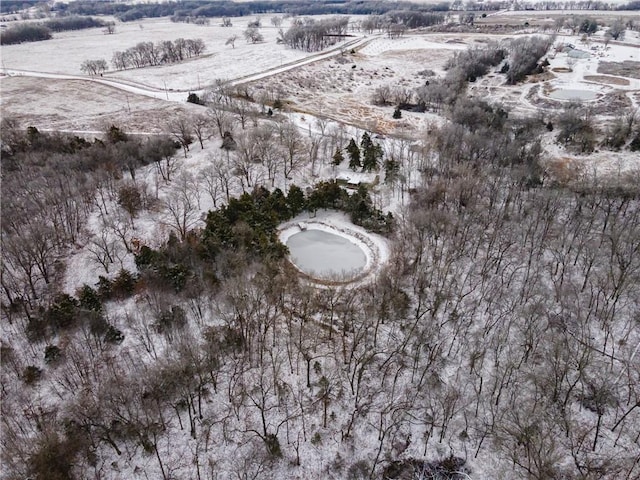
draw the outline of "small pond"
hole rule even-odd
[[[554,99],[561,100],[595,100],[598,96],[597,92],[589,90],[567,89],[558,89],[553,91],[549,95],[549,97]]]
[[[317,278],[326,279],[339,275],[353,277],[365,268],[367,261],[365,253],[358,245],[339,235],[316,229],[309,229],[292,235],[287,239],[286,244],[289,249],[291,261],[303,272]]]

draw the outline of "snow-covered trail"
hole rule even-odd
[[[132,94],[141,95],[163,100],[184,103],[187,94],[193,92],[201,95],[207,89],[190,90],[162,89],[132,81],[105,77],[75,75],[4,68],[1,72],[8,76],[25,76],[61,80],[75,80],[92,82],[115,88]],[[228,84],[235,85],[251,82],[284,72],[305,65],[330,58],[339,54],[346,49],[362,48],[381,35],[366,37],[359,37],[326,50],[295,61],[260,72],[229,80]]]
[[[146,85],[144,85],[134,82],[117,79],[111,79],[107,77],[101,77],[74,75],[11,69],[4,69],[2,72],[8,76],[23,76],[61,80],[76,80],[96,83],[115,88],[130,93],[148,96],[154,98],[163,99],[171,101],[179,101],[183,102],[185,99],[184,92],[180,91],[159,89]]]
[[[296,61],[282,66],[272,68],[262,72],[241,77],[230,81],[230,83],[234,85],[251,82],[265,78],[269,76],[285,72],[294,68],[333,57],[345,50],[350,49],[363,48],[371,42],[383,36],[379,34],[366,37],[360,37],[339,45]]]

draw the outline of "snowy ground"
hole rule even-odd
[[[435,115],[404,112],[401,120],[392,119],[393,107],[379,107],[371,104],[371,99],[376,88],[383,86],[400,87],[412,89],[424,84],[427,78],[418,73],[428,68],[438,74],[443,74],[445,64],[455,51],[463,50],[470,46],[478,45],[499,36],[446,34],[427,35],[415,34],[392,40],[380,34],[370,36],[367,45],[354,52],[266,78],[250,84],[258,91],[272,89],[278,86],[286,92],[287,98],[297,110],[327,117],[373,131],[408,137],[417,137],[433,123],[441,120]]]
[[[401,139],[421,139],[430,126],[443,121],[438,115],[404,112],[401,120],[391,120],[392,107],[376,107],[371,104],[371,94],[377,86],[390,85],[414,88],[425,80],[417,73],[427,68],[442,76],[445,62],[457,51],[506,37],[498,35],[456,34],[408,35],[394,41],[379,34],[357,39],[361,46],[356,52],[319,59],[275,44],[276,29],[264,26],[265,44],[248,45],[239,37],[235,50],[223,44],[231,34],[241,34],[248,19],[234,19],[234,27],[222,28],[214,21],[206,27],[171,22],[167,19],[153,19],[131,24],[118,24],[116,34],[107,36],[99,29],[61,34],[51,41],[2,47],[3,68],[47,73],[0,77],[2,114],[9,114],[42,130],[58,129],[98,135],[110,124],[117,124],[134,133],[155,133],[166,131],[166,119],[180,113],[202,111],[201,107],[184,103],[184,89],[200,87],[215,78],[234,78],[241,82],[245,75],[264,77],[250,83],[251,89],[284,88],[292,105],[300,112],[288,115],[304,134],[317,135],[329,125],[329,129],[347,138],[358,138],[365,130],[394,134],[400,138],[380,139],[388,156],[396,149],[410,150],[412,142]],[[614,85],[597,71],[599,61],[640,60],[640,32],[628,32],[623,44],[614,41],[605,49],[600,31],[584,46],[579,37],[561,35],[555,44],[570,43],[592,54],[587,60],[570,60],[564,52],[551,57],[550,70],[571,67],[571,72],[555,72],[545,79],[507,88],[499,75],[490,74],[469,89],[472,94],[501,101],[518,113],[531,113],[539,109],[529,97],[533,87],[540,85],[538,96],[548,101],[548,93],[556,89],[580,89],[597,91],[602,97],[614,90],[622,91],[637,107],[640,79],[626,78],[626,85]],[[206,57],[182,64],[113,73],[91,81],[77,75],[81,61],[90,53],[95,57],[110,57],[113,51],[130,47],[141,41],[179,38],[205,38],[209,50]],[[545,146],[551,168],[578,172],[582,175],[617,175],[638,170],[640,161],[628,153],[597,152],[589,157],[577,157],[566,153],[549,138]],[[194,147],[182,167],[188,174],[197,176],[218,146],[216,140],[211,140],[202,151]],[[138,234],[150,244],[169,235],[167,228],[152,211],[149,217],[139,221]],[[84,252],[71,258],[72,270],[87,272],[66,285],[69,293],[99,272]],[[309,185],[322,178],[333,178],[349,171],[329,167],[326,157],[317,171],[301,173],[295,181],[301,185]],[[380,208],[398,211],[403,197],[382,190],[373,197]],[[162,197],[164,189],[149,168],[147,181]],[[306,57],[310,63],[282,68],[288,70],[278,73],[281,62],[304,62]],[[417,178],[412,171],[406,171],[409,188]],[[554,100],[550,108],[559,109],[564,102]],[[205,212],[212,206],[203,200],[200,211]],[[132,260],[123,257],[121,265],[130,267]],[[51,47],[63,53],[59,56],[50,55]],[[268,24],[270,16],[263,16],[263,24]]]
[[[131,133],[160,133],[166,130],[166,120],[182,113],[202,111],[202,107],[185,103],[186,95],[180,94],[181,103],[163,101],[162,98],[155,99],[110,86],[82,79],[72,80],[39,78],[35,76],[0,77],[0,86],[2,93],[0,100],[3,115],[14,117],[23,125],[35,126],[40,130],[55,130],[77,132],[95,136],[101,135],[109,125],[117,125]]]
[[[401,121],[391,122],[391,108],[371,107],[369,94],[374,87],[388,82],[412,87],[419,84],[416,73],[425,67],[441,73],[445,61],[457,50],[481,43],[487,35],[453,35],[421,36],[415,35],[395,41],[377,37],[342,64],[333,59],[318,62],[255,84],[256,88],[269,82],[290,87],[290,99],[303,113],[290,114],[289,119],[310,137],[326,131],[344,138],[359,137],[364,129],[403,134],[414,139],[420,138],[431,122],[443,121],[434,115],[404,113]],[[61,128],[96,133],[111,121],[139,133],[161,131],[165,119],[181,112],[198,111],[200,107],[184,104],[183,93],[171,95],[169,103],[149,94],[135,94],[130,87],[71,79],[59,79],[20,76],[1,79],[3,114],[19,115],[21,120],[42,128]],[[163,182],[152,166],[139,170],[136,181],[156,200],[155,206],[134,219],[133,235],[142,243],[156,248],[164,242],[172,228],[162,203],[187,183],[197,205],[190,217],[192,227],[203,226],[202,214],[214,206],[200,183],[212,159],[220,155],[220,139],[214,138],[205,142],[203,149],[194,144],[185,159],[180,158],[178,170],[172,182]],[[619,175],[638,167],[638,159],[623,153],[599,152],[587,158],[569,157],[550,142],[546,147],[549,155],[565,161],[569,172]],[[614,89],[610,84],[585,83],[584,75],[595,75],[597,59],[621,61],[638,50],[613,44],[601,57],[576,62],[568,74],[558,73],[546,80],[550,88],[540,94],[555,88],[597,89],[603,95]],[[389,256],[389,246],[384,239],[367,233],[349,223],[342,214],[321,212],[315,218],[301,217],[294,221],[313,221],[329,227],[332,233],[343,229],[350,241],[361,242],[371,254],[367,262],[380,268]],[[305,441],[300,450],[305,461],[299,472],[299,478],[327,478],[323,462],[341,452],[349,459],[352,455],[337,434],[327,434],[320,449]],[[107,274],[84,246],[69,252],[63,290],[72,294],[83,283],[94,284],[98,276]],[[487,87],[487,98],[503,100],[511,98],[525,110],[538,108],[526,98],[535,83],[506,88],[501,85],[496,75],[471,90],[480,96]],[[346,167],[333,168],[325,155],[313,171],[309,168],[296,172],[292,180],[280,179],[274,186],[285,189],[290,182],[303,186],[349,172]],[[155,472],[154,457],[139,454],[128,459],[113,456],[111,478],[133,478],[136,470]],[[64,74],[76,75],[71,65],[60,67],[43,53],[34,53],[35,60],[23,53],[22,65],[17,50],[8,55],[17,64],[7,68],[42,70],[59,68]],[[160,448],[174,459],[190,458],[188,432],[175,428]],[[387,154],[400,149],[407,153],[407,189],[413,185],[418,165],[410,163],[409,151],[416,145],[401,138],[379,138]],[[498,471],[505,460],[484,451],[473,463],[475,479],[490,478],[485,473]],[[112,308],[110,314],[120,327],[131,318],[144,315],[145,307],[130,300]],[[239,75],[277,66],[277,51],[272,43],[270,57],[258,68],[249,57],[224,71]],[[165,72],[157,68],[124,73],[122,78],[158,88]],[[377,206],[398,212],[404,197],[399,193],[382,187],[373,193]],[[170,85],[183,89],[193,84],[193,63],[178,66]],[[238,457],[247,456],[244,445],[238,448],[219,445],[220,458],[226,468]],[[104,230],[103,218],[95,211],[87,225],[87,241]],[[122,267],[134,270],[133,256],[120,249],[109,275]],[[364,444],[358,447],[374,450],[377,431],[367,424],[360,433]],[[287,374],[286,367],[282,377],[288,384],[301,386],[301,377]],[[421,458],[420,441],[415,441],[405,454]],[[629,85],[619,87],[631,96],[638,87],[637,80],[629,79]],[[566,66],[566,57],[559,53],[552,61],[552,68]],[[135,335],[127,333],[123,352],[133,348]],[[230,406],[211,401],[210,411],[230,410]],[[453,445],[437,444],[437,455],[444,456]],[[340,370],[327,360],[322,360],[324,371]],[[323,123],[327,117],[345,121],[354,125],[333,122]],[[170,28],[158,21],[158,33]],[[189,27],[201,31],[220,27]],[[233,195],[243,190],[236,182]],[[510,471],[497,478],[510,479]],[[134,353],[146,358],[140,347]],[[579,46],[577,38],[566,39]],[[71,49],[70,58],[80,54]],[[187,38],[198,35],[179,34]],[[141,77],[125,77],[130,73]],[[114,201],[111,212],[117,211]],[[291,471],[283,465],[282,472]]]
[[[169,18],[147,19],[137,22],[117,23],[115,34],[106,36],[101,28],[59,33],[51,40],[2,47],[2,70],[20,70],[77,75],[81,74],[80,66],[84,60],[104,59],[110,64],[114,52],[123,51],[141,42],[156,42],[180,38],[205,40],[206,49],[203,55],[178,64],[107,72],[104,77],[127,81],[162,90],[201,90],[218,79],[225,80],[237,79],[291,63],[313,55],[306,52],[289,49],[285,45],[276,43],[279,30],[270,24],[271,15],[232,18],[233,27],[221,27],[219,18],[212,18],[209,26],[170,22]],[[248,22],[260,17],[263,26],[260,30],[264,37],[264,41],[256,44],[247,43],[242,36]],[[232,36],[238,36],[234,47],[224,44]],[[290,24],[285,20],[281,28],[286,30]],[[51,51],[61,52],[57,55],[51,55]]]

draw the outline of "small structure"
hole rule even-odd
[[[374,173],[352,172],[342,172],[336,177],[336,181],[342,186],[348,189],[356,190],[361,185],[368,187],[375,187],[379,182],[379,175]]]

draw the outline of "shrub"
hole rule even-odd
[[[132,295],[134,292],[137,281],[136,277],[132,273],[125,269],[121,269],[118,275],[111,284],[111,293],[114,297],[121,298],[126,298]]]
[[[275,434],[267,434],[264,439],[267,449],[268,453],[272,456],[278,458],[282,457],[282,453],[280,444],[278,439]]]
[[[44,339],[48,334],[47,322],[44,318],[40,317],[33,317],[28,320],[25,331],[27,338],[30,342],[36,342]]]
[[[347,474],[347,478],[350,480],[362,480],[370,478],[369,474],[370,472],[370,467],[368,463],[364,460],[360,460],[352,464],[348,469]]]
[[[199,105],[204,105],[204,101],[195,93],[189,93],[188,97],[187,98],[187,102]]]
[[[59,436],[55,433],[51,434],[42,434],[47,436],[43,436],[37,443],[36,450],[28,459],[28,475],[35,480],[67,480],[75,478],[73,471],[73,466],[75,462],[76,456],[81,449],[81,444],[77,442]]]
[[[23,24],[9,28],[0,33],[0,45],[4,45],[17,44],[27,42],[42,41],[52,38],[51,30],[43,25],[33,24]]]
[[[66,294],[62,294],[55,298],[54,304],[49,307],[45,313],[44,317],[48,324],[54,331],[70,328],[75,322],[77,318],[78,309],[79,305],[76,299]]]
[[[122,342],[125,338],[123,332],[111,325],[109,325],[105,334],[104,339],[107,343],[117,344]]]
[[[54,364],[58,360],[59,360],[62,354],[61,350],[58,346],[54,345],[48,345],[45,349],[44,353],[44,357],[45,363],[50,364]]]
[[[97,291],[89,286],[85,285],[78,290],[77,295],[79,302],[80,307],[86,310],[98,312],[102,312],[102,303],[99,295]]]
[[[111,298],[112,292],[112,281],[107,278],[103,276],[99,276],[97,286],[97,291],[101,301],[108,300]]]
[[[579,29],[579,33],[582,33],[591,34],[596,32],[598,27],[596,20],[591,18],[586,17],[580,22]]]
[[[546,53],[553,43],[553,39],[539,36],[533,36],[531,37],[525,37],[512,40],[510,47],[509,60],[509,69],[506,75],[507,79],[507,83],[512,85],[524,79],[526,76],[535,71],[538,66],[538,62]]]
[[[383,471],[383,478],[391,480],[409,478],[426,478],[434,480],[461,480],[469,477],[468,475],[469,471],[465,466],[465,460],[461,458],[451,455],[439,461],[427,462],[411,458],[404,460],[391,462]]]
[[[319,432],[316,432],[311,439],[311,443],[315,446],[321,445],[322,444],[322,440],[321,436]]]
[[[138,187],[133,184],[125,185],[120,188],[118,192],[118,203],[133,219],[138,212],[142,209],[143,204],[141,195]]]
[[[488,73],[490,67],[498,65],[505,57],[506,53],[505,49],[496,44],[491,44],[484,48],[472,48],[455,54],[447,63],[445,67],[449,72],[446,77],[454,77],[460,75],[465,81],[474,81],[478,78]]]
[[[94,312],[90,312],[88,316],[86,323],[88,324],[90,333],[98,337],[103,336],[107,332],[109,325],[104,317]]]
[[[183,328],[186,324],[186,315],[184,310],[179,306],[172,306],[170,310],[166,310],[160,313],[154,325],[154,327],[158,333],[167,333],[177,328]]]
[[[120,142],[124,142],[128,141],[128,135],[124,132],[118,127],[112,124],[107,131],[106,138],[109,143],[115,144]]]
[[[61,17],[49,20],[44,23],[44,26],[54,32],[58,32],[84,29],[89,28],[102,27],[106,25],[104,21],[92,17],[82,16],[71,16],[67,17]]]
[[[36,366],[30,365],[25,368],[23,372],[22,377],[23,381],[28,385],[33,385],[41,379],[42,374],[42,370]]]
[[[562,144],[575,150],[580,153],[589,153],[593,151],[595,146],[595,130],[589,110],[581,107],[580,105],[571,103],[565,107],[564,111],[561,113],[556,122],[558,124],[559,132],[557,136],[557,141]]]

